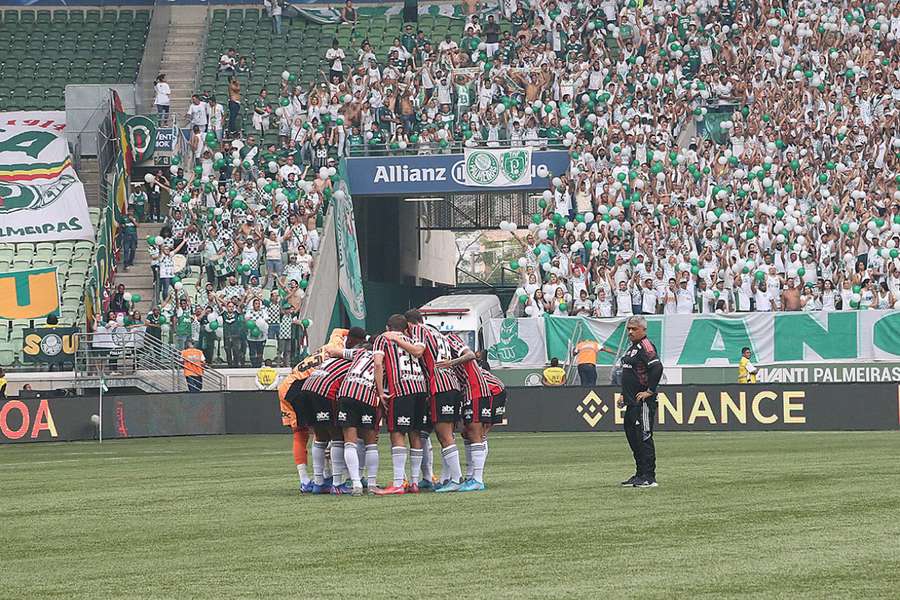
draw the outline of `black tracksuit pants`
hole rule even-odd
[[[656,457],[653,436],[653,425],[656,417],[657,403],[655,399],[649,399],[636,405],[627,405],[624,417],[624,425],[625,433],[634,457],[637,476],[645,479],[656,480]]]

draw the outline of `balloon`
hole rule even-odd
[[[568,307],[567,303],[563,302],[559,304],[559,310],[562,312],[567,312],[568,308]]]
[[[208,326],[211,331],[214,331],[219,328],[219,324],[218,320],[210,320]]]
[[[520,266],[517,260],[513,260],[510,264],[510,268],[514,271],[517,271],[520,267]]]

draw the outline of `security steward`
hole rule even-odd
[[[663,373],[663,367],[655,347],[646,336],[647,321],[643,317],[633,316],[627,320],[626,329],[631,345],[622,356],[622,397],[618,403],[619,407],[625,407],[624,424],[625,433],[634,457],[636,468],[636,474],[621,484],[627,487],[646,488],[657,487],[656,474],[656,457],[653,436],[653,426],[656,416],[657,407],[656,392]]]

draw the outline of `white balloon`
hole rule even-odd
[[[325,179],[329,176],[329,172],[328,167],[323,166],[319,169],[318,174],[320,179]]]
[[[545,178],[549,175],[549,170],[547,166],[545,165],[539,165],[536,170],[538,177]]]
[[[282,79],[286,81],[289,80],[290,77],[290,73],[286,70],[284,71],[283,71],[281,75]]]
[[[123,298],[125,302],[131,302],[132,300],[132,294],[128,292],[126,292],[123,294]]]
[[[179,291],[183,289],[183,285],[182,282],[179,281],[174,284],[174,288]]]
[[[145,182],[149,184],[153,184],[154,183],[156,179],[154,175],[150,174],[146,174],[144,177]]]
[[[548,202],[552,199],[553,195],[551,191],[549,190],[545,190],[542,194],[543,199]]]
[[[561,183],[561,178],[557,177],[552,178],[552,183],[553,187],[557,188],[561,186],[562,182]]]

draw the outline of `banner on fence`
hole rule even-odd
[[[493,367],[506,367],[513,366],[520,367],[532,365],[542,366],[546,362],[544,319],[523,319],[507,318],[505,319],[491,319],[490,327],[485,330],[485,345],[488,349],[488,359]]]
[[[0,242],[34,242],[81,239],[93,239],[94,234],[83,186],[75,172],[64,133],[66,113],[62,111],[0,112]]]
[[[35,328],[24,330],[23,345],[23,360],[27,363],[36,363],[55,364],[74,361],[78,343],[78,339],[75,334],[80,330],[75,327]]]
[[[532,149],[528,147],[518,147],[506,149],[476,149],[466,148],[464,152],[464,183],[469,186],[478,187],[503,188],[530,185],[532,177],[531,170]]]
[[[30,319],[41,318],[51,314],[57,314],[60,306],[60,300],[56,267],[45,267],[4,273],[0,273],[0,318],[7,319]]]
[[[857,385],[767,385],[708,385],[694,386],[678,385],[662,386],[657,395],[656,429],[667,431],[816,430],[895,430],[900,428],[898,416],[898,386],[893,384],[873,384],[865,386],[863,394]],[[504,428],[508,431],[613,431],[622,429],[624,410],[616,405],[622,393],[619,387],[599,386],[594,388],[567,387],[547,388],[508,388],[507,422]]]
[[[665,364],[680,367],[737,365],[743,347],[751,347],[754,363],[767,364],[812,361],[896,360],[900,355],[900,311],[867,310],[839,312],[754,313],[722,316],[688,315],[647,316],[647,335],[656,346]],[[593,339],[612,349],[624,349],[628,343],[625,333],[626,317],[603,319],[546,316],[542,319],[519,319],[519,331],[525,321],[543,320],[545,333],[544,341],[530,339],[527,359],[516,363],[523,368],[543,365],[549,357],[565,358],[572,345],[583,339]],[[601,352],[598,356],[598,364],[613,364],[616,356]],[[503,320],[496,319],[490,329],[499,331]]]
[[[465,154],[433,154],[427,155],[356,157],[346,159],[347,182],[353,195],[417,195],[462,192],[484,192],[485,186],[498,187],[499,183],[474,183],[467,171]],[[564,151],[533,151],[528,158],[528,166],[525,173],[518,173],[518,166],[523,158],[510,157],[508,168],[516,171],[522,179],[514,182],[510,179],[503,179],[506,183],[502,191],[522,191],[548,189],[553,175],[565,172],[569,165],[569,154]],[[547,177],[541,177],[536,173],[542,165],[548,169]],[[520,148],[507,150],[513,152],[526,151]]]

